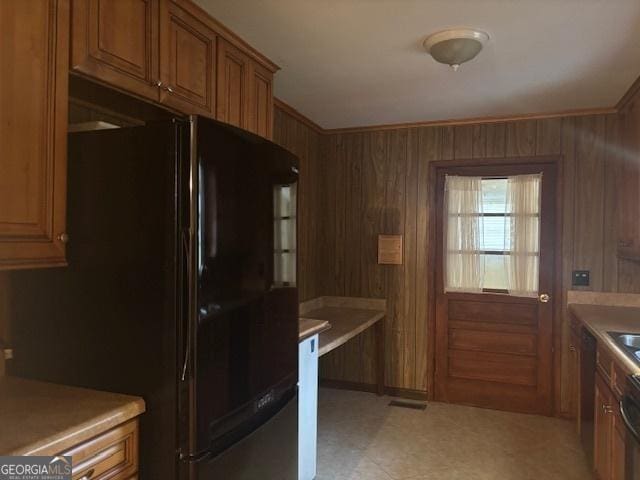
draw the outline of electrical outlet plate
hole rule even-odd
[[[586,270],[576,270],[572,272],[572,286],[590,286],[590,271]]]

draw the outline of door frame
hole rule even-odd
[[[434,400],[435,395],[436,323],[436,268],[437,222],[437,179],[439,170],[457,167],[472,167],[532,164],[554,164],[556,169],[556,197],[555,201],[556,217],[554,246],[555,250],[552,298],[553,302],[552,337],[552,366],[551,377],[552,415],[558,416],[561,411],[561,368],[562,352],[561,348],[563,315],[562,299],[563,281],[562,253],[563,197],[564,157],[559,155],[488,158],[474,158],[434,161],[429,163],[428,190],[428,237],[427,272],[428,311],[426,322],[427,338],[427,359],[426,382],[428,400]]]

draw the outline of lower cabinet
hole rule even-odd
[[[318,335],[316,334],[306,339],[299,344],[299,385],[298,434],[299,452],[298,456],[299,468],[298,480],[312,480],[316,477],[317,427],[318,381]]]
[[[567,409],[570,415],[576,419],[576,427],[579,434],[580,432],[580,360],[580,347],[581,343],[580,336],[580,327],[572,322],[570,332],[568,359],[569,375],[570,380],[569,387],[569,399]]]
[[[594,419],[595,423],[594,462],[594,469],[598,480],[625,480],[625,433],[618,407],[618,400],[601,374],[597,372],[596,376],[595,399],[595,412]]]
[[[138,466],[138,419],[133,419],[60,454],[72,457],[72,480],[128,480],[137,478]]]

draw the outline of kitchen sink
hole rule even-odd
[[[640,334],[634,334],[619,332],[607,332],[608,334],[620,348],[640,366]]]
[[[634,334],[619,334],[618,341],[625,346],[631,348],[636,349],[640,349],[640,335]]]

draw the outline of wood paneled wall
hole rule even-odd
[[[326,294],[388,298],[386,361],[387,387],[427,391],[427,367],[432,352],[427,351],[427,329],[428,301],[426,261],[430,246],[428,242],[428,178],[429,162],[438,160],[543,155],[561,155],[563,166],[563,246],[562,250],[563,280],[562,306],[566,304],[566,291],[570,288],[571,270],[591,270],[591,291],[639,292],[640,264],[617,259],[616,253],[616,160],[617,114],[608,114],[450,126],[406,127],[376,131],[312,135],[321,150],[316,157],[310,150],[310,130],[292,117],[276,110],[276,140],[295,152],[303,152],[301,190],[300,282],[304,299]],[[324,357],[321,362],[322,378],[367,384],[375,383],[375,344],[373,334],[365,333]],[[377,234],[404,234],[404,264],[400,266],[378,265],[376,259]],[[556,381],[558,387],[575,372],[568,371],[568,330],[561,315],[556,321],[556,331],[561,337],[561,376]],[[571,411],[569,393],[559,387],[556,392],[556,406],[561,414]]]

